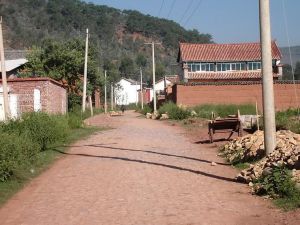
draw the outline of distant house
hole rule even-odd
[[[181,71],[180,76],[183,81],[188,83],[199,82],[213,82],[248,81],[256,81],[261,80],[262,76],[261,69],[261,50],[260,43],[247,43],[225,44],[202,44],[180,43],[178,56],[177,60],[180,64]],[[274,40],[272,43],[272,52],[273,76],[274,80],[282,78],[282,66],[280,62],[282,56],[280,51]]]
[[[16,118],[20,116],[23,112],[36,112],[40,111],[49,113],[54,114],[65,114],[67,111],[67,93],[62,84],[52,79],[48,78],[15,78],[13,79],[8,79],[9,104],[12,117]],[[4,118],[3,96],[2,81],[0,81],[0,120],[3,120]]]
[[[17,76],[18,70],[24,66],[24,64],[28,62],[25,58],[20,58],[22,59],[5,60],[5,65],[7,78],[16,78]],[[0,65],[0,71],[1,77],[2,79],[2,74],[1,63]]]
[[[115,86],[115,92],[114,90],[115,96],[115,101],[117,105],[127,105],[132,103],[136,103],[138,100],[138,91],[140,88],[140,83],[134,80],[125,78],[121,78],[121,79]]]
[[[167,75],[165,76],[156,82],[155,87],[156,92],[161,92],[165,91],[165,87],[166,89],[167,87],[176,83],[179,82],[179,76],[177,75]]]

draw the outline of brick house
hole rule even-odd
[[[20,78],[8,79],[8,85],[9,97],[11,113],[13,117],[17,117],[21,114],[25,112],[39,111],[46,112],[52,114],[65,114],[67,111],[67,93],[63,85],[56,81],[50,78],[44,77],[46,78]],[[2,84],[0,90],[0,120],[3,113],[3,97]]]
[[[177,60],[180,65],[180,78],[185,82],[191,83],[202,82],[219,82],[242,81],[258,81],[262,79],[261,66],[261,48],[260,43],[247,43],[225,44],[202,44],[180,43],[178,56]],[[281,55],[280,51],[275,41],[272,41],[272,53],[273,75],[274,81],[282,78],[282,64],[280,63]]]

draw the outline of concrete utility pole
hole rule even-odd
[[[84,72],[84,76],[83,89],[82,106],[82,111],[85,112],[86,106],[86,96],[87,80],[87,69],[88,47],[88,43],[89,33],[87,28],[86,31],[86,38],[85,55]]]
[[[155,49],[154,51],[155,44],[162,44],[160,43],[150,42],[152,43],[144,43],[147,44],[151,44],[152,46],[152,57],[153,73],[153,98],[154,112],[158,111],[157,110],[156,103],[156,97],[155,82],[156,84],[155,79]]]
[[[140,90],[141,98],[141,107],[143,110],[143,103],[144,105],[143,100],[143,96],[144,98],[143,91],[143,83],[142,85],[143,79],[142,69],[140,66],[140,80],[141,78],[140,83],[141,81],[140,86],[140,88],[141,92]]]
[[[113,101],[113,85],[111,82],[111,110],[113,111],[114,110]]]
[[[275,148],[276,143],[276,139],[275,132],[276,134],[275,119],[274,96],[273,84],[272,61],[271,40],[270,17],[270,5],[269,0],[259,0],[260,22],[260,33],[261,45],[262,67],[263,89],[263,109],[264,131],[264,143],[267,155],[271,153]]]
[[[107,85],[106,87],[107,83],[107,72],[105,69],[105,83],[104,90],[104,94],[105,100],[104,98],[104,103],[105,115],[107,112]]]
[[[7,81],[6,72],[5,62],[4,49],[3,41],[2,24],[2,16],[0,19],[0,57],[1,63],[2,81],[3,96],[4,114],[4,120],[6,120],[10,117],[10,113],[8,95]]]

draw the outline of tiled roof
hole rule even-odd
[[[226,44],[198,44],[184,43],[180,43],[178,62],[180,59],[185,62],[188,61],[202,61],[211,62],[220,61],[218,62],[225,61],[250,61],[261,60],[261,50],[260,43],[248,43]],[[276,41],[272,41],[272,58],[279,60],[281,57],[281,53],[275,42]]]
[[[222,80],[243,79],[255,79],[262,78],[262,76],[261,71],[242,71],[237,72],[204,72],[200,73],[190,72],[188,74],[188,79],[192,79],[191,80],[195,79],[214,80],[218,80],[222,79]],[[273,73],[273,77],[278,77],[278,74]]]

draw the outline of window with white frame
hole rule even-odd
[[[245,62],[235,62],[233,63],[217,63],[217,71],[238,71],[245,70],[246,66]]]
[[[204,63],[197,62],[193,63],[187,63],[188,67],[188,71],[191,72],[200,72],[215,71],[215,64],[213,63]]]
[[[260,70],[261,68],[261,62],[248,62],[248,65],[247,66],[248,70]]]

